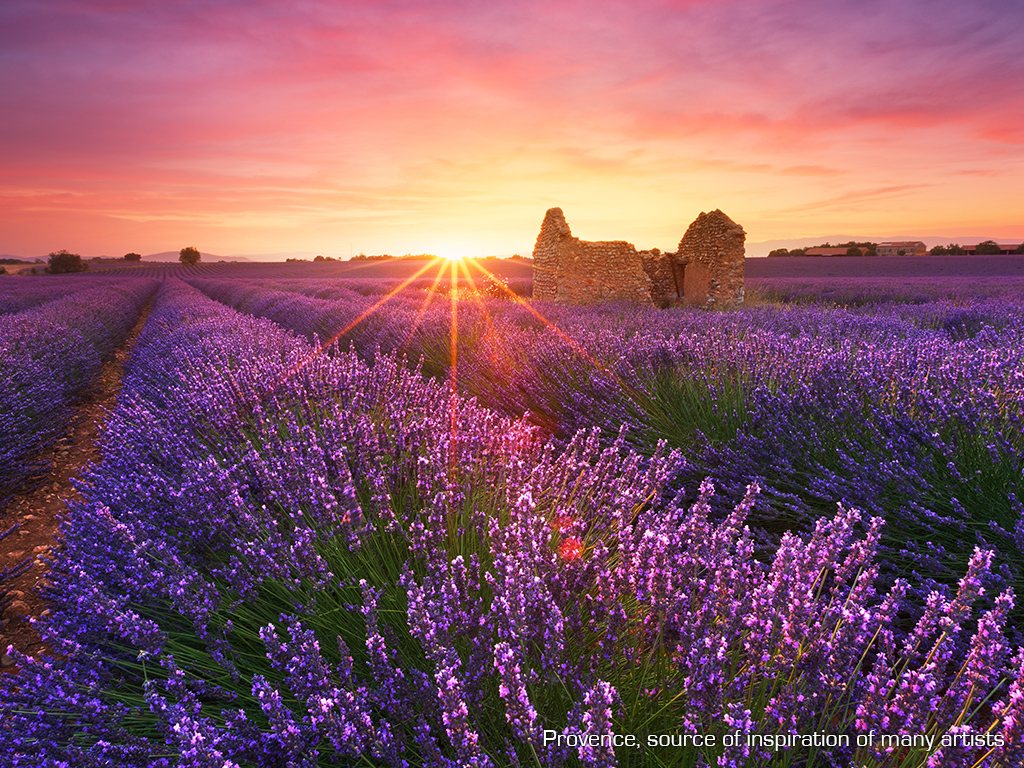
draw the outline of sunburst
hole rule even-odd
[[[437,256],[389,291],[380,299],[285,372],[274,383],[256,402],[261,402],[298,374],[309,364],[341,338],[384,306],[432,268],[438,269],[406,337],[402,351],[408,348],[430,304],[438,294],[438,287],[447,272],[450,313],[448,391],[449,425],[449,471],[454,474],[457,462],[459,405],[459,304],[463,296],[469,297],[479,305],[489,335],[493,338],[498,336],[489,311],[467,265],[471,265],[503,290],[510,298],[529,312],[598,371],[608,376],[633,397],[643,397],[643,393],[637,391],[595,357],[564,330],[547,318],[528,301],[514,292],[492,272],[475,260],[456,256]],[[460,272],[464,275],[469,291],[459,291]],[[502,354],[508,354],[503,347]]]

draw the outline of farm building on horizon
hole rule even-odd
[[[902,256],[922,256],[927,255],[928,250],[926,244],[921,241],[897,241],[895,242],[882,242],[877,245],[876,252],[879,257]]]

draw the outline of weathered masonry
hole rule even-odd
[[[744,230],[720,210],[700,214],[687,230],[675,253],[664,253],[657,249],[639,251],[627,241],[584,241],[573,236],[560,207],[547,210],[533,253],[533,298],[564,303],[581,304],[623,300],[666,306],[679,303],[716,308],[724,308],[741,305],[744,298]]]

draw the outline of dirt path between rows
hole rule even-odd
[[[17,530],[0,541],[0,573],[31,558],[29,569],[7,583],[0,583],[0,597],[7,606],[0,618],[0,674],[13,672],[18,666],[7,652],[9,645],[26,655],[38,656],[47,649],[29,619],[44,618],[48,613],[46,603],[38,593],[38,588],[46,585],[50,559],[59,544],[58,538],[60,517],[67,509],[68,501],[81,498],[71,482],[87,464],[100,460],[98,442],[106,414],[114,409],[121,387],[124,367],[147,320],[153,303],[151,298],[124,343],[102,367],[95,391],[75,409],[71,432],[37,458],[52,460],[52,466],[40,486],[14,495],[5,511],[0,512],[0,531],[5,531],[15,524],[21,525]]]

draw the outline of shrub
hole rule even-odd
[[[124,255],[124,260],[130,262],[140,262],[142,258],[141,254],[133,252],[129,252]]]
[[[45,270],[50,274],[58,274],[84,272],[88,269],[88,265],[79,254],[71,253],[63,249],[48,255],[48,266]]]

